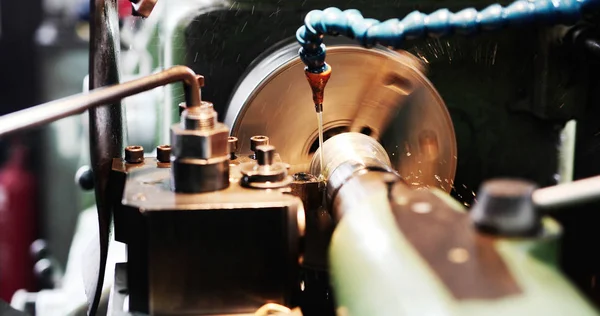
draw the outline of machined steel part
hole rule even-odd
[[[374,138],[358,133],[344,133],[332,137],[323,143],[323,148],[319,148],[314,155],[310,165],[310,173],[314,175],[322,175],[327,181],[327,195],[329,201],[333,201],[338,190],[350,179],[357,174],[372,171],[378,171],[393,172],[390,160],[385,150]],[[321,166],[321,154],[323,157],[324,166]]]
[[[146,159],[142,164],[127,164],[121,159],[113,160],[113,185],[122,189],[122,198],[115,212],[115,239],[128,244],[127,281],[130,312],[142,312],[152,315],[234,315],[252,313],[268,301],[290,306],[294,292],[298,287],[298,265],[301,254],[300,239],[305,233],[305,212],[302,202],[298,197],[288,194],[289,188],[266,190],[249,189],[241,186],[237,166],[232,166],[231,185],[223,190],[198,194],[185,194],[173,192],[170,187],[172,180],[170,170],[155,163],[154,159]]]
[[[230,154],[228,142],[229,130],[224,124],[217,122],[217,114],[213,107],[212,103],[203,101],[200,107],[189,107],[184,110],[181,116],[181,122],[171,127],[172,146],[171,163],[173,178],[172,187],[176,192],[189,193],[197,193],[221,190],[229,186],[229,162]]]
[[[246,187],[261,189],[271,189],[285,187],[289,185],[293,180],[293,178],[287,174],[288,164],[275,161],[275,147],[271,145],[260,145],[255,148],[256,161],[251,161],[240,164],[240,170],[242,174],[241,184]]]
[[[422,63],[406,52],[394,51],[379,47],[368,50],[352,44],[329,45],[328,62],[334,70],[325,92],[323,115],[325,138],[345,132],[359,132],[371,136],[382,144],[389,156],[393,168],[412,186],[434,186],[447,191],[451,190],[456,168],[456,143],[452,123],[444,103],[436,91],[423,74]],[[238,147],[241,152],[250,152],[250,137],[256,135],[268,135],[271,143],[277,147],[282,160],[290,164],[290,173],[308,172],[311,159],[318,146],[318,130],[312,95],[304,74],[304,65],[297,55],[297,45],[287,45],[262,58],[240,82],[230,101],[224,124],[231,126],[232,134],[240,139]]]

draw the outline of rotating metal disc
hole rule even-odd
[[[340,45],[328,45],[327,62],[332,66],[333,72],[325,91],[323,118],[326,139],[337,134],[350,131],[364,133],[379,140],[388,153],[392,164],[408,184],[416,186],[434,186],[450,192],[456,169],[456,143],[452,123],[443,101],[429,81],[423,75],[421,62],[408,53],[379,48],[367,49],[354,45],[344,44]],[[230,102],[224,123],[231,127],[232,135],[238,137],[240,152],[250,152],[250,137],[257,135],[267,135],[283,160],[291,165],[291,173],[308,171],[312,155],[318,147],[318,126],[310,89],[304,74],[304,67],[297,54],[298,44],[290,44],[262,58],[246,75],[240,82]]]

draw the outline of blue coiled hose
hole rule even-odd
[[[323,42],[323,35],[342,35],[355,39],[362,45],[366,47],[371,47],[377,44],[397,48],[406,40],[428,37],[440,37],[454,33],[471,34],[487,30],[494,30],[510,26],[519,26],[535,23],[550,25],[574,23],[581,18],[582,12],[587,12],[595,8],[600,4],[600,0],[539,0],[531,1],[519,0],[505,7],[498,4],[492,5],[480,11],[470,7],[454,14],[446,9],[440,9],[429,15],[414,11],[401,20],[397,19],[392,19],[382,22],[374,19],[364,18],[358,10],[352,9],[342,11],[337,8],[328,8],[324,10],[314,10],[308,13],[305,19],[305,25],[299,28],[296,34],[297,39],[301,46],[299,53],[300,57],[305,64],[307,72],[318,74],[324,72],[328,67],[325,62],[326,48]]]

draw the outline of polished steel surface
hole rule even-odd
[[[533,202],[537,207],[547,209],[565,207],[600,200],[600,176],[598,176],[549,187],[537,189],[532,195]]]
[[[175,124],[171,127],[172,135],[171,143],[173,156],[180,157],[203,159],[210,159],[224,156],[229,157],[228,142],[229,129],[223,123],[217,123],[213,128],[205,130],[195,130],[183,129],[180,124]]]
[[[329,45],[328,60],[334,71],[326,89],[323,114],[325,134],[330,135],[348,131],[370,134],[381,142],[389,155],[392,165],[408,183],[414,186],[435,186],[450,192],[456,169],[456,144],[452,123],[443,101],[422,73],[421,64],[412,55],[383,48],[365,49],[355,45]],[[306,83],[302,63],[297,56],[297,45],[289,45],[278,50],[258,62],[240,83],[230,102],[225,121],[232,130],[232,135],[238,137],[240,151],[245,152],[250,150],[249,138],[254,135],[266,135],[277,148],[283,160],[291,164],[291,173],[308,171],[318,132],[316,115],[310,89]]]
[[[242,175],[241,184],[246,187],[261,189],[272,189],[286,187],[293,181],[292,177],[287,174],[288,164],[275,161],[276,155],[275,147],[271,145],[260,145],[255,148],[255,160],[251,160],[247,162],[239,164],[240,171]]]
[[[172,187],[176,192],[189,193],[211,192],[229,187],[229,161],[230,155],[228,145],[229,129],[223,124],[217,122],[217,114],[211,102],[202,102],[202,106],[189,107],[183,111],[180,123],[171,126],[172,149],[171,161],[173,183]]]
[[[325,142],[322,149],[318,149],[312,159],[310,166],[310,173],[314,175],[322,175],[327,181],[327,195],[332,202],[336,193],[348,180],[358,173],[373,170],[391,171],[392,168],[390,160],[385,150],[374,138],[358,133],[349,132],[334,136]],[[324,169],[321,165],[321,155],[323,155]]]

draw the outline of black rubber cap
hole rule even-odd
[[[470,214],[471,218],[478,229],[485,232],[505,236],[532,236],[539,232],[541,225],[541,218],[534,206],[532,199],[532,195],[537,187],[534,183],[522,180],[510,179],[497,179],[485,182],[480,189],[477,198],[477,203],[472,209]]]

